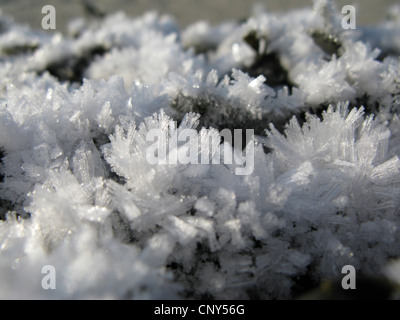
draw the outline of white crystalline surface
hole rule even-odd
[[[278,14],[261,12],[240,23],[223,23],[213,26],[201,20],[181,31],[171,17],[151,13],[135,18],[118,13],[96,21],[73,21],[68,35],[52,34],[22,26],[1,15],[0,55],[0,298],[71,299],[151,299],[168,298],[267,299],[294,298],[303,288],[301,283],[316,284],[325,279],[340,279],[343,265],[353,265],[359,274],[374,278],[386,275],[400,283],[400,218],[400,22],[399,9],[393,11],[390,19],[377,26],[345,30],[341,27],[342,13],[329,1],[316,1],[313,8]],[[217,164],[150,164],[146,159],[146,133],[155,128],[163,130],[170,138],[176,130],[197,129],[200,135],[213,136],[223,129],[255,129],[254,171],[248,176],[235,175],[235,165]],[[42,268],[47,265],[55,266],[57,289],[42,289]],[[212,158],[211,147],[202,146],[202,156]],[[173,152],[183,152],[180,145]]]

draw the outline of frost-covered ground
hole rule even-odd
[[[332,1],[316,0],[313,8],[278,14],[260,12],[241,23],[225,22],[215,26],[199,21],[180,31],[172,18],[151,13],[135,18],[119,13],[89,22],[81,19],[72,21],[67,35],[44,33],[16,23],[5,16],[0,16],[0,218],[0,298],[73,299],[99,298],[120,299],[194,298],[245,299],[294,298],[326,279],[340,279],[343,265],[354,265],[358,274],[373,279],[388,277],[393,283],[400,282],[400,177],[400,35],[400,7],[391,8],[389,20],[374,26],[345,31],[341,24],[343,16]],[[169,136],[185,128],[197,129],[200,135],[214,135],[223,129],[255,129],[254,171],[248,176],[235,175],[235,165],[196,164],[152,165],[146,159],[146,133],[155,128],[161,129]],[[42,289],[42,268],[47,265],[55,266],[57,289]],[[202,146],[200,157],[212,157],[210,146]]]

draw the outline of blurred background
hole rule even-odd
[[[200,20],[206,20],[214,24],[224,21],[233,19],[237,20],[248,17],[255,4],[262,4],[270,11],[281,11],[308,6],[312,6],[312,0],[0,0],[0,7],[3,13],[12,15],[16,21],[29,24],[37,29],[41,28],[41,20],[43,16],[41,9],[45,4],[52,4],[56,9],[57,30],[62,32],[66,30],[66,25],[72,18],[84,16],[85,12],[81,2],[90,2],[100,11],[106,13],[112,13],[119,10],[124,10],[129,16],[138,16],[150,10],[154,10],[160,13],[168,13],[173,15],[180,27],[184,27],[193,22]],[[337,0],[336,2],[339,8],[348,4],[356,5],[357,11],[357,25],[363,25],[376,24],[384,19],[391,5],[400,4],[400,0]]]

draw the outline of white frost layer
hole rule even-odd
[[[82,298],[139,299],[214,297],[222,299],[249,298],[291,298],[297,277],[306,276],[310,283],[341,276],[341,268],[349,263],[368,276],[386,274],[400,282],[398,263],[386,268],[390,259],[400,257],[400,121],[397,114],[400,104],[400,20],[393,10],[392,20],[375,27],[345,31],[340,27],[341,15],[331,1],[316,1],[314,8],[276,15],[261,11],[242,23],[224,23],[216,27],[199,21],[181,32],[170,17],[150,13],[138,18],[130,18],[121,13],[90,23],[75,21],[70,27],[75,36],[51,35],[34,31],[1,17],[5,28],[0,35],[0,148],[2,156],[0,170],[0,298]],[[223,128],[257,129],[253,173],[248,176],[235,176],[235,165],[152,165],[146,161],[147,131],[160,128],[169,136],[185,128],[194,129],[204,136],[218,135],[218,130],[202,130],[201,125]],[[251,68],[263,57],[274,55],[287,77],[280,84],[272,84],[274,72],[259,73]],[[79,63],[84,66],[82,83],[60,80],[56,71],[70,64],[75,72]],[[41,285],[44,265],[53,265],[57,273],[55,290],[44,290]],[[318,44],[316,33],[335,40],[336,52],[329,52]],[[201,152],[211,159],[210,146],[203,145]],[[170,152],[183,152],[182,145]]]

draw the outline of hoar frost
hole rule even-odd
[[[259,12],[241,23],[223,23],[214,27],[201,20],[181,31],[171,17],[149,13],[135,19],[119,13],[92,21],[74,20],[66,35],[45,33],[22,26],[1,15],[0,58],[0,298],[115,299],[215,298],[219,299],[294,298],[326,279],[338,279],[344,265],[354,265],[358,274],[372,278],[388,277],[395,283],[400,282],[400,121],[398,115],[400,104],[400,9],[391,10],[390,19],[377,26],[345,30],[341,26],[342,14],[331,1],[319,0],[310,8],[279,14]],[[167,140],[186,130],[198,138],[197,159],[209,160],[198,164],[182,161],[159,163],[148,161],[146,154],[154,141],[147,139],[149,132],[157,132]],[[240,150],[220,134],[225,130],[254,129],[251,175],[236,174],[244,162],[212,162],[216,154],[245,155],[245,143]],[[52,265],[56,271],[57,289],[47,291],[41,287],[42,267]],[[177,143],[168,152],[177,155],[186,152],[185,146]]]

